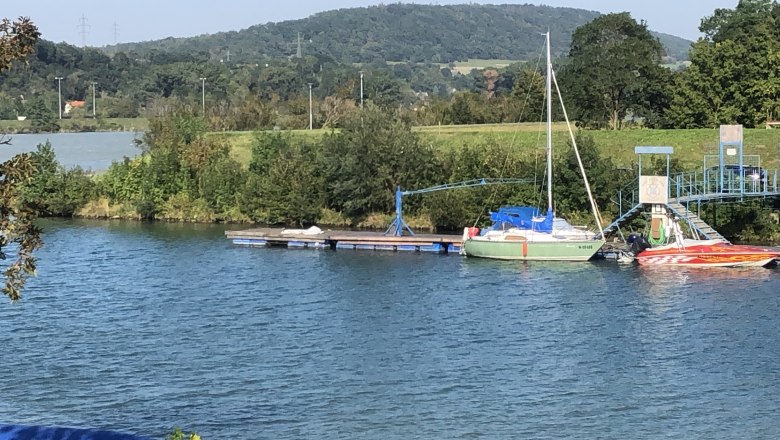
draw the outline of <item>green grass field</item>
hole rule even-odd
[[[677,158],[686,168],[702,167],[704,155],[718,154],[719,140],[719,129],[669,130],[633,129],[618,131],[586,130],[584,134],[592,136],[602,154],[610,156],[617,167],[629,167],[637,162],[634,146],[674,146],[673,158]],[[545,134],[538,123],[524,124],[499,124],[419,127],[414,130],[420,134],[423,141],[443,150],[463,145],[494,143],[505,144],[531,155],[541,154],[545,147]],[[762,167],[770,169],[780,169],[780,130],[754,129],[744,129],[744,155],[761,155]],[[250,132],[213,133],[231,144],[232,156],[241,163],[248,163],[254,134]],[[568,133],[564,124],[555,124],[553,128],[553,139],[555,151],[560,152],[567,147]],[[288,132],[294,137],[316,139],[330,130],[298,130]]]
[[[520,61],[501,59],[470,59],[466,61],[461,61],[453,63],[454,67],[454,70],[462,74],[468,74],[472,69],[482,70],[488,68],[503,68]],[[441,67],[449,67],[449,64],[441,64]]]

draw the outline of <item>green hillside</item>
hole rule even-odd
[[[539,35],[549,28],[554,42],[553,49],[558,56],[566,54],[575,29],[599,16],[598,12],[579,9],[529,5],[481,5],[471,4],[442,6],[397,4],[334,10],[316,14],[305,19],[255,25],[243,30],[186,38],[170,38],[154,41],[124,44],[108,48],[112,51],[135,51],[143,54],[153,51],[182,52],[206,52],[214,59],[224,58],[229,50],[231,59],[237,62],[255,62],[260,59],[293,56],[297,53],[299,37],[303,55],[314,55],[345,63],[398,62],[419,62],[448,63],[472,59],[528,60],[538,56],[540,45]],[[670,57],[677,60],[686,59],[690,41],[669,35],[656,34],[665,46]]]

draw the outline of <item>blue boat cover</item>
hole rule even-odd
[[[538,208],[526,206],[503,206],[496,212],[491,212],[491,219],[494,223],[490,229],[497,230],[505,229],[506,226],[543,232],[552,232],[554,215],[550,209],[544,217],[540,216]]]
[[[57,427],[50,427],[0,424],[0,440],[153,440],[147,437],[133,435],[114,432],[91,429],[84,429]]]

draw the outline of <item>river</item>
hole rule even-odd
[[[40,252],[39,275],[28,283],[22,301],[12,305],[0,297],[3,373],[0,377],[0,422],[109,428],[161,438],[175,426],[199,432],[205,439],[270,439],[639,438],[777,438],[780,434],[780,305],[778,269],[650,270],[608,262],[568,263],[526,263],[487,261],[429,254],[243,248],[228,243],[223,226],[59,220],[43,222],[45,246]]]
[[[132,157],[140,154],[141,150],[137,148],[133,140],[141,134],[129,132],[90,132],[88,133],[60,133],[38,134],[19,134],[11,136],[11,145],[0,145],[0,162],[4,161],[19,153],[35,151],[37,146],[46,142],[50,142],[56,155],[58,162],[67,169],[79,166],[85,170],[102,171],[108,169],[112,162],[122,160],[125,156]]]

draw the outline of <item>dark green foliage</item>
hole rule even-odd
[[[695,43],[691,52],[691,66],[678,76],[672,104],[667,117],[673,126],[685,128],[710,127],[720,124],[742,124],[748,127],[762,126],[765,121],[780,118],[780,29],[780,4],[766,0],[742,0],[734,10],[718,9],[714,15],[703,20],[701,29],[707,37]]]
[[[671,73],[660,66],[663,48],[657,38],[653,37],[645,24],[638,23],[627,13],[604,15],[577,29],[573,35],[568,63],[561,74],[559,84],[565,88],[564,95],[571,107],[572,118],[587,126],[602,128],[621,129],[626,116],[639,117],[652,117],[664,111],[662,97],[664,89],[662,85],[671,82]]]
[[[238,163],[226,155],[216,155],[199,171],[197,176],[199,193],[216,213],[224,213],[237,205],[237,197],[246,182],[246,174]]]
[[[633,176],[618,171],[610,158],[601,156],[592,138],[578,131],[576,138],[579,153],[589,181],[592,193],[599,207],[611,208],[612,204],[611,199],[614,198],[620,188],[629,183]],[[570,218],[577,213],[591,212],[591,208],[578,162],[574,150],[570,146],[566,152],[554,165],[553,181],[555,210],[557,215]]]
[[[143,193],[143,179],[146,174],[147,161],[140,158],[132,159],[126,158],[120,162],[113,162],[109,169],[98,178],[98,186],[100,194],[106,197],[112,202],[134,202],[142,199]]]
[[[270,163],[277,158],[282,151],[287,150],[291,148],[291,139],[289,135],[281,132],[276,133],[266,132],[260,132],[255,135],[255,139],[251,147],[251,156],[249,166],[249,171],[258,174],[263,174],[267,173]]]
[[[767,206],[765,201],[755,201],[739,204],[712,204],[703,206],[702,218],[714,227],[724,236],[737,242],[748,243],[765,243],[769,240],[776,241],[780,236],[780,225],[770,216],[773,211],[771,206]]]
[[[521,184],[475,187],[439,192],[424,196],[424,205],[434,224],[445,229],[454,230],[476,223],[480,226],[490,224],[489,212],[507,204],[539,205],[539,188],[534,182],[541,183],[543,170],[537,171],[535,163],[522,162],[520,152],[510,147],[492,143],[468,144],[455,147],[452,152],[442,159],[442,169],[445,174],[444,181],[452,183],[484,178],[515,178],[528,180],[529,184]]]
[[[416,134],[412,132],[408,123],[398,119],[392,114],[367,105],[366,110],[347,121],[341,131],[326,136],[322,143],[321,165],[328,199],[327,204],[357,222],[371,212],[391,212],[394,208],[394,196],[397,185],[403,188],[423,188],[436,182],[440,167],[433,148],[423,145]]]
[[[276,154],[270,158],[262,174],[251,172],[241,199],[241,210],[258,223],[306,226],[316,223],[323,205],[323,182],[315,158],[316,152],[310,145],[292,145],[285,141]]]
[[[41,96],[34,96],[26,106],[27,116],[31,121],[31,125],[34,131],[50,132],[60,130],[56,120],[58,112],[49,108]]]
[[[32,178],[21,187],[20,195],[23,202],[36,210],[39,215],[67,217],[72,216],[78,208],[82,206],[96,195],[96,186],[87,172],[78,167],[66,171],[58,164],[54,151],[49,143],[38,145],[36,152],[31,153],[30,157],[36,167],[36,171]]]

